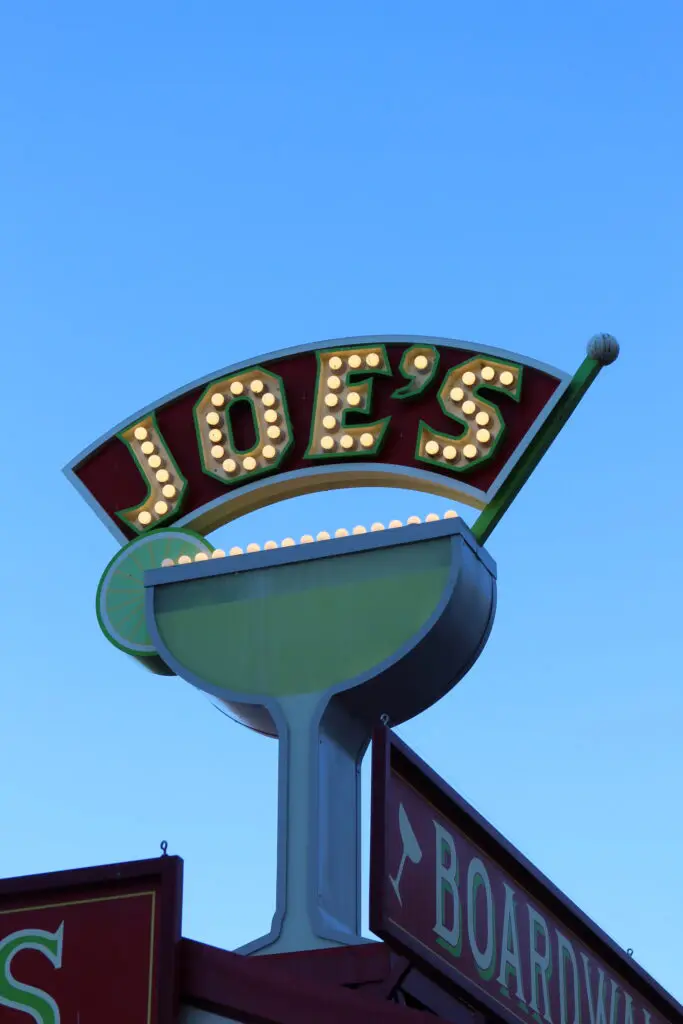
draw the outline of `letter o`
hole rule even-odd
[[[473,958],[480,972],[487,972],[492,966],[495,953],[495,939],[494,906],[492,890],[488,873],[481,859],[473,858],[469,864],[467,876],[467,922],[469,943]],[[486,945],[483,950],[479,947],[476,932],[476,898],[478,889],[477,880],[484,889],[486,904],[486,914],[487,932]]]

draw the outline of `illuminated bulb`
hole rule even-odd
[[[141,449],[142,453],[149,456],[154,452],[155,448],[153,442],[149,441],[144,441],[141,445]]]
[[[342,360],[337,356],[333,356],[329,361],[329,365],[330,369],[335,370],[335,371],[341,369],[342,365]]]
[[[357,536],[367,533],[367,529],[361,525],[353,527],[352,534]]]
[[[376,353],[369,353],[366,358],[366,364],[370,367],[375,367],[379,366],[380,360],[380,356]]]
[[[178,559],[178,564],[190,564],[192,560],[191,559],[188,555],[181,555]]]
[[[162,493],[165,498],[170,499],[174,498],[176,494],[176,488],[171,484],[165,484],[162,489]]]
[[[232,395],[237,396],[241,395],[244,391],[244,386],[242,382],[238,381],[233,381],[230,385],[230,390]]]
[[[295,546],[295,540],[290,537],[285,537],[281,543],[281,547],[288,547]]]
[[[261,551],[260,544],[251,542],[253,543],[248,544],[246,549],[247,553],[255,553]]]
[[[419,371],[424,371],[428,366],[428,360],[426,356],[422,355],[418,355],[414,360],[414,364],[415,368]]]
[[[354,354],[349,357],[348,363],[350,368],[356,369],[361,366],[361,358],[358,354]]]
[[[211,442],[216,443],[222,441],[222,433],[219,429],[215,429],[215,428],[210,430],[208,435]]]
[[[463,455],[468,459],[474,459],[477,455],[477,450],[476,446],[472,444],[467,444],[463,449]]]
[[[467,386],[470,387],[475,384],[476,380],[476,375],[472,371],[468,371],[463,374],[462,379],[463,383]]]
[[[265,445],[262,451],[263,455],[266,459],[271,460],[276,457],[277,453],[276,449],[271,445]]]
[[[343,449],[348,450],[353,447],[354,440],[351,435],[346,434],[341,437],[340,444]]]
[[[250,386],[251,391],[256,394],[261,394],[264,390],[264,382],[257,378],[251,381]]]
[[[325,403],[328,408],[334,408],[338,403],[338,396],[332,393],[328,393],[325,397]]]
[[[491,437],[489,430],[485,429],[479,429],[476,433],[476,440],[483,444],[489,444]]]
[[[262,400],[263,404],[267,407],[273,407],[276,402],[275,396],[271,393],[267,393],[262,396]]]
[[[222,467],[226,473],[233,473],[237,468],[236,462],[232,458],[228,458],[222,463]]]
[[[457,450],[453,445],[449,445],[444,447],[443,452],[443,457],[449,461],[452,461],[456,459],[457,455]]]
[[[265,542],[264,546],[264,550],[270,550],[277,549],[278,546],[277,543],[271,540],[269,540]]]
[[[148,525],[153,520],[151,515],[148,511],[144,510],[138,514],[138,522],[142,525]]]
[[[146,428],[142,427],[137,427],[134,432],[134,436],[136,440],[140,441],[144,441],[148,436],[148,432]]]
[[[214,406],[218,408],[222,407],[225,403],[225,398],[221,393],[217,392],[211,396],[211,401]]]
[[[148,462],[150,468],[155,469],[160,468],[162,460],[158,454],[153,454],[149,457]]]
[[[396,519],[389,521],[389,528],[392,529],[399,528],[403,526],[402,521]]]
[[[333,437],[326,435],[321,438],[321,446],[324,450],[329,451],[333,449],[335,443]]]
[[[169,478],[169,472],[165,469],[159,469],[155,475],[158,482],[162,484],[168,482]]]
[[[332,415],[328,415],[323,418],[322,423],[324,428],[327,430],[334,430],[337,425],[337,421]]]
[[[155,512],[159,515],[165,515],[168,511],[168,504],[164,501],[160,500],[155,503],[154,508]]]
[[[354,391],[350,391],[347,396],[347,400],[348,404],[354,407],[359,405],[361,401],[361,397],[359,393]]]
[[[484,366],[481,371],[481,375],[483,380],[490,381],[494,379],[495,375],[494,369],[490,366]]]
[[[340,538],[349,536],[349,531],[344,528],[338,528],[335,532],[335,538]]]
[[[278,414],[276,410],[272,409],[267,409],[264,414],[265,423],[272,424],[276,423],[278,418]]]
[[[173,559],[169,558],[164,558],[161,564],[162,567],[169,567],[175,565],[175,563]]]
[[[451,400],[457,403],[461,401],[464,397],[464,392],[462,388],[458,387],[453,387],[450,392],[450,396]]]
[[[513,384],[514,380],[514,375],[509,371],[502,371],[499,377],[500,383],[505,386],[509,386]]]
[[[251,456],[247,456],[243,462],[243,468],[248,471],[252,471],[255,469],[257,464],[255,459]]]
[[[225,557],[225,551],[217,547],[211,554],[211,559],[221,558]]]
[[[363,433],[360,437],[360,442],[361,446],[365,448],[371,448],[374,444],[374,436],[370,433]]]
[[[485,426],[489,423],[490,417],[488,413],[484,411],[480,411],[475,418],[477,425],[481,426]]]
[[[200,562],[209,560],[208,554],[204,552],[198,552],[194,557],[194,562]]]
[[[448,509],[444,514],[444,519],[449,519],[456,518],[458,517],[458,513],[454,510],[452,509]]]
[[[214,411],[210,411],[206,416],[206,421],[209,426],[213,427],[218,425],[220,421],[220,417],[218,413]]]
[[[407,525],[416,525],[421,524],[422,521],[420,517],[414,515],[407,518]]]
[[[220,445],[214,445],[211,449],[211,455],[215,460],[220,460],[224,457],[225,453],[224,448]]]
[[[468,400],[464,402],[462,406],[462,410],[465,415],[471,415],[475,412],[476,406],[473,401]]]
[[[371,528],[371,532],[379,532],[384,530],[385,528],[383,524],[378,522],[376,522],[372,524]]]
[[[277,440],[281,435],[281,431],[279,427],[275,425],[272,425],[267,428],[267,435],[270,439]]]
[[[308,534],[306,534],[301,537],[300,542],[301,544],[314,543],[314,539],[312,535]]]
[[[326,541],[331,539],[329,532],[325,531],[321,531],[317,533],[316,538],[317,541]]]
[[[335,391],[340,389],[342,385],[341,379],[337,376],[330,376],[327,381],[327,386],[330,390]]]
[[[425,518],[425,522],[434,522],[439,521],[439,517],[438,515],[434,513],[429,513],[431,514],[427,514]]]
[[[434,456],[438,454],[440,450],[439,444],[435,440],[431,440],[426,443],[425,448],[426,453],[431,456]]]
[[[234,546],[230,548],[229,555],[234,556],[242,555],[244,553],[242,548],[238,546]]]

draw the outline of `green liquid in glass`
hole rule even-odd
[[[180,663],[205,682],[252,699],[259,696],[281,697],[322,691],[369,671],[391,657],[421,631],[436,609],[449,579],[451,564],[451,538],[290,564],[266,569],[230,573],[155,588],[155,618],[161,638]]]

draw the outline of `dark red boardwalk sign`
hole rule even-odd
[[[373,784],[370,915],[372,931],[486,1013],[493,1013],[514,1024],[658,1024],[683,1022],[683,1008],[588,919],[390,731],[381,728],[373,741]]]
[[[0,1024],[87,1024],[91,1021],[108,1024],[171,1024],[175,1013],[174,968],[177,942],[180,936],[181,860],[170,858],[0,881]]]

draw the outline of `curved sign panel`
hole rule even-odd
[[[280,352],[259,360],[233,366],[178,391],[131,417],[78,456],[65,471],[121,543],[168,524],[190,526],[203,535],[240,516],[281,499],[330,488],[354,486],[395,486],[428,491],[484,509],[492,500],[569,385],[568,375],[515,354],[437,338],[406,336],[374,336],[327,342],[318,346]]]

